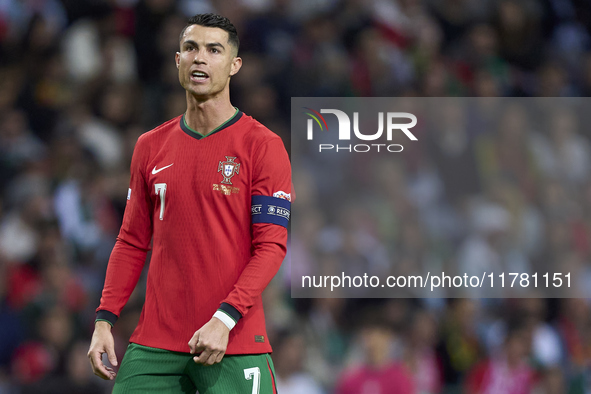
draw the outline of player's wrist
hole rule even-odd
[[[217,319],[223,323],[230,331],[235,327],[236,323],[231,317],[224,312],[219,310],[217,310],[212,317]]]
[[[111,312],[106,310],[98,310],[96,316],[95,323],[96,325],[96,322],[104,322],[113,327],[117,320],[118,320],[118,316]]]
[[[103,330],[107,329],[107,330],[111,331],[112,327],[113,327],[110,323],[110,322],[102,320],[96,320],[95,323],[95,329],[99,329]]]
[[[234,327],[242,317],[242,314],[233,306],[225,302],[223,302],[216,311],[213,316],[217,318],[223,322],[231,331]]]

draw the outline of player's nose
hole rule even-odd
[[[198,64],[202,64],[206,63],[206,59],[205,52],[200,50],[201,51],[196,51],[195,55],[193,59],[193,63]]]

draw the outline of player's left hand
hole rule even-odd
[[[212,319],[195,332],[188,344],[190,348],[190,353],[195,354],[201,352],[201,354],[193,358],[196,364],[211,365],[221,362],[226,351],[229,337],[229,329],[222,321],[213,316]]]

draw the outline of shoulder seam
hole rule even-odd
[[[151,133],[159,130],[170,125],[170,123],[177,122],[182,115],[180,115],[178,116],[173,118],[163,123],[158,126],[153,128],[145,133],[143,135]]]
[[[139,136],[134,149],[137,148],[141,140],[145,140],[149,135],[167,127],[168,127],[179,119],[183,115],[178,115],[180,116],[175,117],[144,133]],[[146,152],[142,152],[142,164],[140,168],[140,173],[146,182],[147,178],[145,171],[147,163],[147,158],[151,157],[151,152],[150,151]],[[150,144],[147,144],[148,149],[152,150]]]

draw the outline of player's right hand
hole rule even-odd
[[[88,353],[88,355],[94,374],[106,380],[112,380],[115,378],[116,374],[112,368],[103,364],[102,359],[102,354],[107,353],[109,361],[114,367],[118,365],[114,349],[114,339],[111,330],[111,326],[109,323],[102,321],[95,322],[95,328]]]

